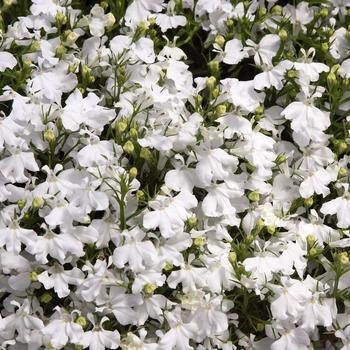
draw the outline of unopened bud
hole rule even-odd
[[[36,209],[42,208],[45,202],[43,198],[41,197],[35,197],[32,202],[32,206],[35,210]]]
[[[107,16],[106,25],[107,28],[112,27],[116,21],[115,16],[114,18],[113,12],[112,14],[111,12],[106,15]]]
[[[339,254],[339,262],[343,265],[344,265],[348,264],[349,260],[348,254],[347,252],[343,252]]]
[[[213,60],[208,63],[208,65],[209,69],[211,73],[211,74],[216,75],[219,73],[219,65],[220,65],[219,61],[215,60]],[[208,86],[208,82],[207,80],[207,84]],[[208,87],[209,89],[209,86]]]
[[[308,234],[306,238],[308,244],[311,246],[315,243],[316,239],[314,235],[310,234]]]
[[[66,47],[62,46],[64,45],[59,45],[56,49],[55,53],[58,58],[62,58],[67,51]]]
[[[321,45],[321,51],[325,53],[328,52],[329,48],[329,44],[327,42],[323,42]]]
[[[235,252],[231,251],[230,253],[229,251],[228,259],[231,264],[235,264],[237,260],[237,254]]]
[[[327,8],[325,7],[324,7],[320,10],[319,14],[322,18],[326,18],[328,16],[329,12]]]
[[[157,287],[155,284],[149,283],[145,285],[143,289],[146,294],[153,294]]]
[[[140,158],[144,159],[148,161],[151,160],[152,156],[152,155],[151,151],[147,148],[141,148],[140,153]]]
[[[213,76],[209,77],[208,77],[206,82],[207,88],[211,91],[213,91],[216,85],[216,78]]]
[[[193,240],[193,244],[198,247],[202,247],[205,243],[205,239],[204,239],[201,237],[197,237]]]
[[[79,37],[79,33],[78,35],[77,33],[73,31],[69,31],[66,36],[66,42],[69,46],[70,45],[74,44]]]
[[[223,47],[225,43],[225,39],[224,36],[220,35],[217,35],[215,38],[215,43],[221,47]]]
[[[82,327],[84,328],[87,324],[87,321],[85,317],[84,316],[80,316],[75,320],[75,324],[76,323]]]
[[[123,119],[119,121],[116,124],[116,129],[118,133],[122,133],[127,129],[128,125],[127,121]]]
[[[220,92],[221,91],[217,88],[216,88],[212,91],[212,95],[215,99],[216,98],[219,96]]]
[[[140,201],[145,199],[145,193],[141,190],[137,190],[136,195],[137,200]]]
[[[309,251],[309,255],[312,257],[314,257],[318,255],[318,251],[317,249],[313,247],[313,249],[312,247]]]
[[[258,202],[260,200],[260,196],[259,192],[255,191],[251,192],[248,195],[248,197],[251,202]]]
[[[29,277],[31,282],[37,282],[38,280],[38,276],[37,272],[33,271],[31,272]]]
[[[327,81],[330,86],[332,86],[336,84],[337,82],[337,77],[335,73],[331,72],[329,73],[328,73],[327,77]]]
[[[272,7],[271,12],[272,15],[279,16],[282,14],[282,7],[280,5],[276,5]]]
[[[288,34],[286,30],[285,29],[281,29],[280,31],[279,29],[278,35],[281,40],[284,41],[288,39]]]
[[[39,301],[44,304],[47,304],[48,303],[53,299],[50,293],[46,292],[44,294],[40,296]]]
[[[134,151],[134,147],[133,143],[129,140],[124,144],[123,149],[127,154],[132,154]]]
[[[59,26],[59,27],[66,24],[68,19],[67,20],[67,16],[63,13],[61,12],[57,12],[55,18],[57,26]]]
[[[171,271],[173,268],[173,264],[169,262],[166,262],[163,267],[164,270],[167,271]]]
[[[297,71],[293,69],[289,70],[288,69],[287,76],[290,80],[291,79],[295,79],[297,76]]]
[[[338,177],[341,178],[346,176],[347,174],[347,169],[342,167],[341,167],[338,172]]]
[[[220,116],[226,113],[227,109],[226,105],[225,104],[221,104],[215,107],[217,108],[215,110],[217,115]]]
[[[310,198],[306,198],[304,201],[304,203],[305,207],[309,207],[308,208],[312,206],[314,202],[313,197],[308,197]]]
[[[29,49],[32,52],[38,51],[39,50],[41,46],[40,47],[40,42],[36,41],[33,41],[30,46]]]
[[[25,206],[26,204],[26,200],[25,200],[21,199],[23,200],[18,200],[17,203],[18,206],[21,211]]]
[[[46,129],[44,132],[44,140],[50,143],[54,142],[56,140],[56,136],[53,130],[51,129]]]
[[[138,130],[135,128],[131,128],[129,132],[130,137],[136,139],[138,136]]]
[[[279,154],[275,160],[275,163],[278,165],[282,164],[286,161],[286,157],[284,153],[280,153],[282,154]]]
[[[195,214],[192,215],[188,218],[186,222],[190,230],[194,228],[195,226],[196,228],[197,222],[197,218]]]
[[[272,235],[275,233],[276,229],[277,228],[273,225],[270,225],[266,227],[268,233]]]
[[[132,167],[129,171],[129,174],[132,179],[135,178],[136,178],[136,177],[138,173],[138,171],[136,167]]]

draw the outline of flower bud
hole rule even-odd
[[[29,277],[31,282],[37,282],[38,280],[38,276],[37,272],[33,271],[31,272]]]
[[[74,44],[79,37],[79,34],[73,31],[68,31],[66,34],[66,42],[69,46],[70,45]]]
[[[270,225],[266,227],[268,233],[272,235],[275,233],[276,229],[277,228],[273,225]]]
[[[80,316],[75,320],[75,324],[76,323],[82,327],[84,328],[87,324],[87,321],[85,317],[84,316]]]
[[[290,80],[291,79],[295,79],[297,76],[297,71],[293,69],[289,70],[288,69],[287,76]]]
[[[44,294],[40,296],[39,301],[44,304],[47,304],[48,303],[53,299],[50,293],[46,292]]]
[[[323,7],[320,11],[319,13],[320,17],[325,18],[328,16],[329,12],[327,8],[325,7]]]
[[[132,154],[134,151],[134,147],[133,143],[129,140],[124,144],[123,149],[127,154]]]
[[[335,152],[339,155],[343,153],[347,150],[347,143],[345,141],[341,140],[336,140],[333,142],[335,147]]]
[[[254,240],[254,236],[252,234],[248,234],[245,239],[248,244],[252,243]]]
[[[217,108],[215,110],[217,115],[220,116],[226,113],[227,108],[225,104],[221,104],[215,107]]]
[[[155,284],[149,283],[145,285],[143,289],[143,290],[145,293],[150,295],[153,294],[157,287]]]
[[[201,105],[203,101],[203,97],[200,95],[196,95],[195,98],[195,102],[197,106],[200,106]]]
[[[228,259],[231,264],[235,264],[237,260],[237,255],[234,251],[230,251],[228,257]]]
[[[130,129],[129,133],[130,137],[136,139],[138,136],[138,131],[137,129],[133,127],[133,128]]]
[[[18,206],[21,211],[25,206],[26,204],[26,200],[22,199],[20,200],[18,200],[17,203]]]
[[[256,233],[259,234],[265,226],[264,220],[261,218],[259,218],[256,223],[255,225],[255,229],[254,227]]]
[[[277,165],[281,165],[282,164],[286,161],[286,157],[284,153],[280,153],[282,154],[279,154],[275,160],[275,162]]]
[[[213,76],[209,77],[208,77],[206,82],[207,88],[211,91],[213,91],[216,85],[216,78]]]
[[[259,7],[259,13],[258,11],[259,17],[262,17],[266,15],[267,11],[268,10],[264,7]]]
[[[190,230],[194,228],[195,226],[196,228],[197,222],[197,218],[195,214],[192,214],[187,220],[186,222]]]
[[[140,158],[144,159],[148,161],[151,160],[152,156],[152,155],[151,151],[147,148],[141,148],[140,153]]]
[[[113,14],[114,13],[109,12],[106,16],[107,18],[106,23],[106,27],[109,28],[113,26],[115,24],[116,20]]]
[[[280,29],[278,33],[279,38],[283,41],[284,41],[288,39],[288,34],[286,30],[284,29]]]
[[[24,69],[28,69],[31,68],[32,64],[32,61],[29,59],[25,59],[23,62],[23,67]]]
[[[132,179],[135,178],[136,178],[136,177],[138,173],[138,171],[136,167],[132,167],[129,171],[129,174]]]
[[[41,47],[40,42],[39,42],[35,40],[31,43],[31,44],[29,48],[30,51],[33,52],[38,51],[40,48]]]
[[[265,327],[265,324],[261,322],[260,321],[257,325],[257,327],[256,327],[258,332],[260,332],[264,331]]]
[[[224,36],[220,35],[217,35],[215,38],[215,43],[221,47],[223,47],[225,43],[225,39]]]
[[[62,27],[61,26],[66,24],[68,19],[67,20],[67,16],[63,13],[61,12],[57,12],[55,18],[56,23],[58,27]]]
[[[339,260],[340,264],[344,265],[348,264],[349,260],[348,253],[346,252],[342,252],[341,254],[340,252],[338,259],[339,257]]]
[[[108,2],[106,1],[101,1],[100,6],[105,10],[107,10],[109,6]]]
[[[215,60],[213,60],[208,63],[208,65],[209,69],[212,75],[217,75],[219,72],[219,65],[220,65],[219,61]],[[208,85],[208,80],[207,83]]]
[[[327,42],[323,42],[321,45],[321,51],[325,53],[328,52],[329,48],[329,44]]]
[[[342,167],[341,167],[338,172],[338,177],[341,178],[346,176],[347,174],[347,169]]]
[[[251,192],[248,195],[248,197],[251,202],[258,202],[260,200],[260,196],[259,192],[255,191]]]
[[[276,5],[272,7],[271,12],[272,15],[279,16],[282,14],[282,7],[280,5]]]
[[[62,46],[64,45],[59,45],[56,49],[55,53],[58,58],[62,58],[67,51],[66,47]]]
[[[193,244],[198,247],[202,247],[205,243],[205,239],[201,237],[197,237],[193,240]]]
[[[127,121],[124,119],[119,120],[116,124],[116,129],[118,133],[122,133],[127,129],[128,125]]]
[[[309,198],[304,199],[304,206],[309,208],[310,207],[312,206],[314,202],[313,197],[309,197]]]
[[[337,77],[335,73],[331,72],[329,74],[328,72],[327,79],[327,83],[331,86],[332,86],[336,85],[337,81]]]
[[[173,268],[173,264],[169,262],[166,262],[163,267],[164,270],[167,271],[171,271]]]
[[[227,19],[226,22],[226,24],[228,28],[232,28],[234,24],[234,23],[233,19]]]
[[[140,201],[145,199],[145,193],[141,190],[137,190],[136,195],[137,200]]]
[[[38,209],[42,208],[45,202],[43,198],[41,197],[35,197],[32,202],[32,206],[34,209]]]
[[[258,115],[262,115],[264,112],[264,106],[261,105],[259,106],[255,109],[255,114]]]
[[[312,247],[309,251],[309,255],[312,257],[314,257],[318,255],[318,251],[317,249],[313,247],[313,249]]]
[[[219,96],[220,92],[218,88],[215,88],[212,92],[213,97],[216,98]]]

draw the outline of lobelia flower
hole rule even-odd
[[[143,226],[147,229],[154,229],[159,227],[161,234],[164,238],[169,238],[182,231],[183,231],[185,220],[189,217],[191,213],[189,210],[197,205],[197,200],[190,192],[183,191],[173,197],[161,195],[157,195],[156,199],[149,202],[149,207],[155,210],[144,214],[143,219]]]
[[[123,268],[127,262],[129,267],[133,272],[137,272],[144,271],[147,266],[151,266],[157,257],[157,252],[153,244],[149,241],[143,241],[146,235],[138,226],[129,231],[124,231],[120,233],[123,238],[123,244],[116,247],[113,253],[113,263],[119,268]]]
[[[183,350],[190,350],[194,348],[189,345],[189,341],[193,336],[197,330],[197,326],[193,322],[187,323],[184,322],[181,315],[181,309],[177,306],[174,311],[170,312],[166,312],[165,317],[169,325],[170,329],[162,336],[158,345],[159,350],[170,350],[174,349]]]
[[[223,55],[223,62],[227,64],[237,64],[245,58],[249,57],[249,55],[247,51],[243,46],[240,40],[236,39],[232,39],[232,40],[227,41],[225,45],[225,49],[222,55]]]
[[[163,33],[170,29],[176,28],[180,26],[182,27],[186,25],[187,21],[186,17],[181,15],[171,15],[159,13],[155,15],[157,25],[160,26],[161,30]]]
[[[74,344],[78,344],[81,340],[84,333],[82,328],[79,324],[74,322],[74,314],[76,313],[76,309],[70,313],[64,309],[58,306],[54,308],[55,312],[51,318],[46,326],[42,328],[43,335],[49,337],[51,346],[52,346],[58,349],[62,348],[69,342]]]
[[[17,64],[17,61],[15,57],[10,53],[5,51],[1,51],[0,54],[0,72],[4,72],[7,68],[12,70]]]
[[[280,46],[280,39],[278,35],[272,34],[267,34],[260,40],[259,44],[255,44],[252,40],[248,39],[247,41],[247,45],[251,46],[254,56],[254,60],[256,65],[268,64],[272,64],[272,58],[276,55],[278,50]]]
[[[124,17],[126,22],[128,26],[135,28],[140,22],[147,20],[150,14],[155,12],[157,13],[162,11],[163,5],[164,0],[135,0],[128,6]]]
[[[70,291],[69,285],[80,285],[84,278],[82,271],[75,267],[70,270],[64,270],[62,266],[56,264],[45,271],[38,275],[38,281],[44,285],[45,289],[49,289],[53,288],[55,292],[59,298],[63,298],[69,295]]]
[[[79,345],[83,345],[83,348],[88,348],[92,350],[103,350],[107,348],[112,349],[117,349],[120,344],[120,333],[116,330],[112,331],[103,329],[103,323],[104,323],[110,320],[105,315],[97,325],[92,315],[86,316],[93,325],[93,329],[86,332],[82,335],[82,339],[79,341]]]

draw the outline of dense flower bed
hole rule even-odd
[[[350,111],[350,0],[277,1],[199,0],[103,0],[4,0],[1,5],[0,92],[1,113],[0,120],[0,340],[3,349],[75,349],[170,350],[245,349],[264,350],[350,349],[350,265],[347,251],[350,245],[349,135]]]

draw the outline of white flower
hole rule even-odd
[[[252,40],[248,39],[247,41],[247,45],[252,46],[254,54],[254,60],[256,65],[268,64],[272,64],[272,58],[276,55],[278,50],[280,46],[280,39],[278,35],[272,34],[268,34],[263,37],[259,43],[260,44],[255,44]]]
[[[185,220],[192,214],[189,210],[197,205],[196,197],[188,192],[183,191],[174,197],[170,197],[162,195],[158,195],[154,200],[149,202],[149,207],[155,210],[147,213],[143,216],[143,226],[147,229],[154,229],[158,227],[163,237],[168,238],[183,230]]]
[[[153,244],[149,241],[143,241],[146,235],[140,228],[136,227],[131,230],[122,232],[121,234],[123,238],[123,244],[115,248],[113,255],[113,263],[119,268],[123,268],[127,262],[130,268],[133,272],[139,272],[145,270],[146,267],[151,265],[156,260],[157,256],[157,252]]]
[[[1,52],[0,53],[0,72],[4,72],[6,68],[13,69],[17,64],[17,60],[11,53],[3,51]]]
[[[240,40],[236,39],[232,39],[232,40],[227,41],[225,45],[225,49],[223,55],[223,62],[227,64],[237,64],[242,60],[245,58],[249,57],[248,51],[244,49],[242,44]]]
[[[155,16],[157,25],[159,25],[163,33],[167,31],[169,29],[176,28],[180,26],[185,26],[187,22],[187,20],[185,16],[179,15],[169,15],[160,13]]]
[[[350,193],[346,191],[343,196],[337,198],[323,204],[320,210],[323,214],[328,215],[332,215],[336,214],[338,222],[337,221],[337,226],[340,228],[348,228],[350,225],[350,217],[349,213],[350,207]]]

